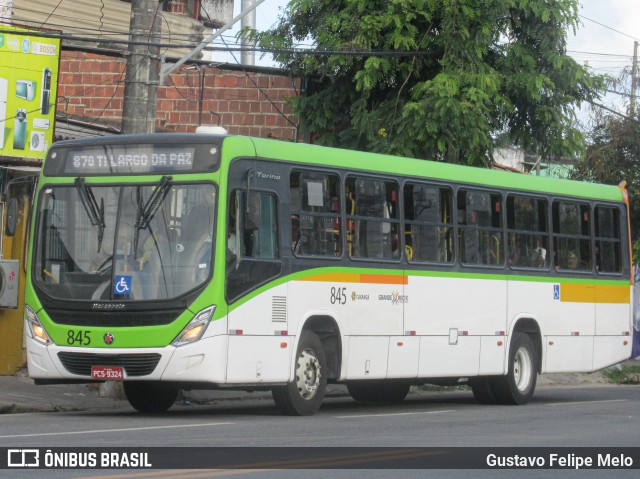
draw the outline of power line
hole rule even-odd
[[[47,17],[41,24],[40,27],[42,27],[48,21],[58,8],[61,4],[63,0],[59,0],[58,4],[56,6]]]
[[[638,38],[628,34],[620,31],[604,24],[590,18],[586,17],[582,15],[578,15],[582,18],[589,21],[608,29],[622,35],[637,41],[640,41]]]
[[[243,65],[239,62],[236,56],[230,51],[231,54],[236,62],[242,69],[246,76],[265,97],[269,102],[284,119],[295,128],[298,128],[299,125],[296,124],[288,118],[268,95],[248,73],[245,69]]]
[[[575,51],[571,50],[567,50],[567,53],[576,54],[581,54],[597,56],[607,56],[625,58],[632,58],[632,55],[615,54],[607,53],[595,52]]]
[[[259,47],[229,47],[223,48],[209,47],[205,47],[206,50],[221,51],[251,51],[267,53],[290,54],[300,54],[318,56],[345,55],[346,56],[370,56],[393,57],[412,57],[416,56],[423,57],[434,56],[435,52],[427,51],[403,50],[378,50],[374,49],[368,50],[323,50],[299,48],[279,49],[275,49]],[[195,42],[175,43],[151,42],[141,41],[106,39],[95,37],[78,36],[70,34],[57,34],[42,32],[29,32],[30,36],[35,37],[50,38],[64,40],[71,40],[81,42],[100,43],[104,44],[137,45],[152,46],[161,48],[184,49],[192,49],[200,44]],[[4,33],[22,34],[24,32],[17,30],[3,30]]]
[[[607,89],[606,92],[619,95],[622,96],[631,97],[632,95],[628,93],[616,91],[615,90],[611,90]]]
[[[613,109],[599,103],[592,101],[587,100],[587,102],[591,104],[592,105],[610,112],[627,120],[640,124],[640,120],[638,120],[627,115],[621,113]]]

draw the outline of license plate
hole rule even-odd
[[[102,366],[92,366],[91,371],[91,376],[93,379],[108,380],[124,380],[124,370],[122,367]]]

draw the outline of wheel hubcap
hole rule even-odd
[[[317,357],[314,351],[310,349],[304,349],[301,353],[298,359],[296,371],[296,380],[298,392],[302,398],[308,400],[314,397],[319,387],[321,375],[321,368]]]
[[[531,374],[533,366],[529,352],[526,348],[521,347],[517,351],[514,358],[513,370],[513,374],[516,387],[521,392],[525,392],[530,387],[531,379]]]

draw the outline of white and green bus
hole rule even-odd
[[[632,332],[629,215],[625,188],[560,180],[419,160],[222,134],[166,134],[113,137],[55,143],[48,154],[36,191],[25,300],[26,340],[29,374],[38,384],[122,380],[130,404],[142,413],[168,410],[181,389],[271,390],[277,407],[285,414],[306,415],[319,410],[328,383],[343,383],[355,400],[390,403],[404,399],[412,384],[468,384],[480,403],[525,404],[532,398],[538,373],[595,371],[630,357]]]

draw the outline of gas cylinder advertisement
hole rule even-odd
[[[60,50],[60,39],[33,36],[37,32],[9,26],[0,26],[0,155],[6,157],[14,157],[36,159],[44,159],[53,139]]]

